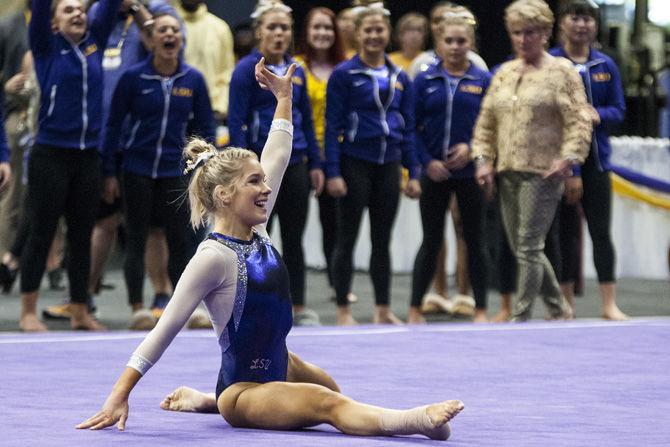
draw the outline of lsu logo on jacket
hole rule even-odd
[[[172,96],[183,97],[192,97],[193,95],[193,90],[189,88],[183,87],[174,87],[172,91]]]
[[[477,85],[469,85],[465,84],[467,85],[461,85],[459,89],[461,91],[465,93],[469,93],[479,95],[481,95],[483,91],[482,87]]]
[[[595,82],[606,82],[610,81],[611,77],[611,73],[593,73],[592,76],[592,80]]]

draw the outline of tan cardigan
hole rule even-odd
[[[583,84],[578,74],[567,59],[549,56],[549,60],[538,70],[522,74],[522,61],[518,59],[503,64],[495,75],[483,101],[474,132],[472,143],[472,157],[483,156],[497,162],[497,171],[509,170],[540,173],[548,169],[556,158],[574,159],[582,163],[588,154],[591,140],[592,126],[590,117],[586,109],[587,103]]]

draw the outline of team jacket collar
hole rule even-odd
[[[157,72],[154,67],[152,63],[153,55],[150,55],[145,61],[143,69],[141,74],[141,78],[146,79],[162,79],[166,77]],[[176,78],[184,76],[190,69],[189,65],[184,64],[181,58],[179,60],[177,69],[173,75],[169,76],[171,78]]]
[[[64,34],[59,31],[55,32],[59,39],[61,39],[65,46],[70,47],[79,47],[88,41],[90,37],[90,30],[87,30],[80,40],[81,41],[75,42],[74,42],[67,38]]]
[[[254,47],[251,52],[251,54],[254,58],[256,62],[260,61],[260,60],[263,56],[261,52],[257,49],[259,48]],[[288,54],[284,54],[283,59],[286,64],[295,63],[299,65],[297,61],[292,57]],[[267,60],[266,63],[267,65]]]
[[[442,67],[442,59],[437,58],[435,63],[429,66],[425,73],[427,73],[425,77],[427,79],[444,78],[446,76]],[[476,67],[471,62],[470,65],[462,77],[464,79],[473,80],[477,80],[481,79],[481,75],[478,74]]]
[[[587,62],[583,65],[589,68],[606,62],[606,60],[598,55],[596,51],[595,52],[593,48],[589,48],[589,54],[587,58]],[[564,46],[558,46],[558,55],[567,59],[574,63],[567,54],[565,50]]]
[[[359,54],[357,53],[350,60],[354,67],[347,71],[352,74],[357,73],[363,73],[368,74],[371,68],[363,62],[360,58]],[[401,69],[393,64],[390,60],[386,54],[384,56],[385,64],[389,70],[392,75],[396,75],[400,73]]]

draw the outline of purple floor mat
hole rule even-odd
[[[452,433],[448,446],[668,446],[670,437],[670,319],[614,323],[590,321],[512,325],[434,325],[418,328],[294,329],[289,338],[289,348],[307,360],[322,366],[336,379],[345,393],[360,401],[395,408],[405,408],[455,397],[464,401],[467,408],[451,423]],[[420,437],[373,438],[345,436],[328,426],[292,432],[232,429],[220,416],[167,412],[157,406],[167,392],[182,384],[213,392],[220,358],[215,337],[208,331],[183,331],[132,394],[126,432],[109,429],[100,432],[80,431],[72,427],[97,411],[143,334],[123,332],[97,334],[55,333],[40,335],[5,334],[0,336],[1,446],[127,446],[215,446],[260,445],[301,447],[310,446],[446,445]]]

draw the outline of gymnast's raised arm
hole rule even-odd
[[[214,290],[235,275],[236,263],[226,263],[217,251],[210,247],[205,247],[198,251],[188,264],[177,285],[174,294],[157,325],[137,348],[110,393],[101,410],[77,426],[77,428],[101,429],[114,425],[120,430],[124,430],[129,411],[128,401],[130,393],[141,378],[158,360],[188,319],[200,302]],[[268,178],[267,184],[277,192],[290,157],[292,142],[292,75],[296,68],[293,64],[288,70],[285,76],[279,77],[268,71],[262,58],[256,67],[256,77],[262,88],[270,90],[278,100],[272,129],[261,158],[261,165]],[[276,194],[268,196],[267,215],[270,215]],[[265,223],[261,223],[259,228],[265,233]],[[230,301],[235,298],[231,294]]]
[[[280,77],[268,70],[265,65],[265,59],[261,58],[255,69],[256,79],[262,88],[271,91],[277,99],[277,104],[270,133],[262,151],[260,162],[266,177],[266,182],[268,186],[274,193],[269,196],[267,206],[267,217],[271,215],[281,184],[284,173],[291,157],[292,145],[292,77],[297,65],[293,64],[289,67],[285,75]],[[259,226],[264,234],[267,221]]]

